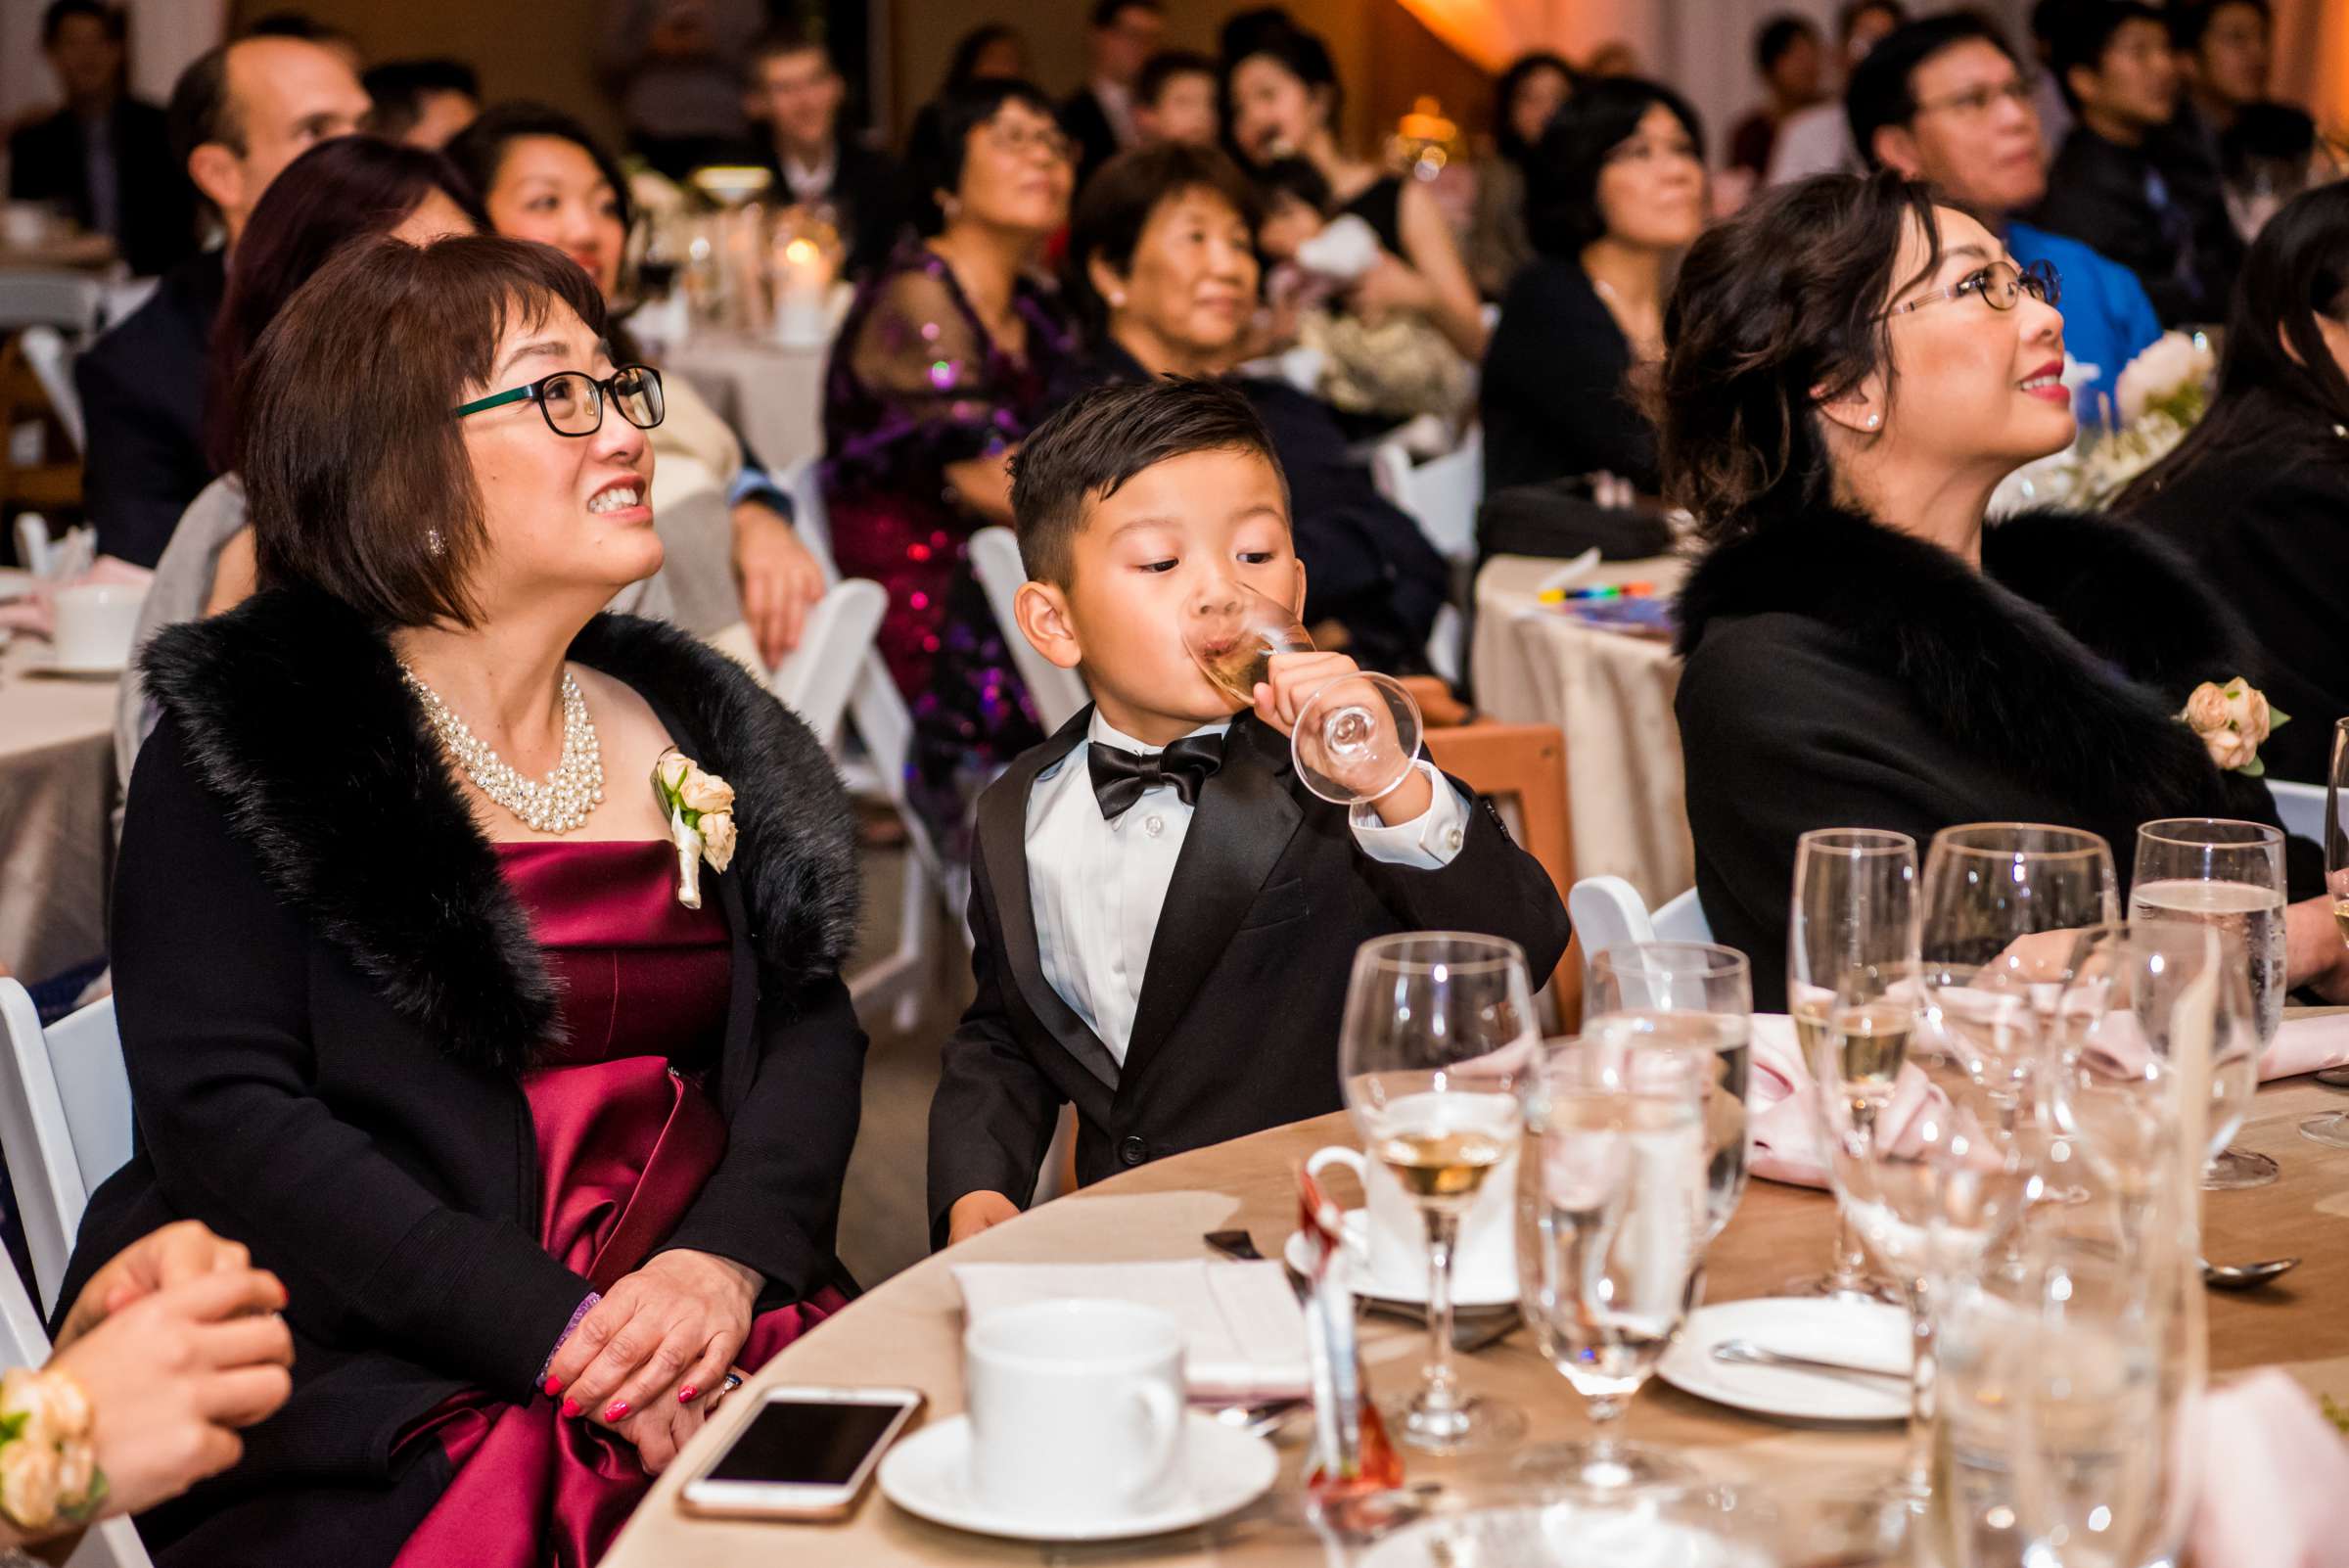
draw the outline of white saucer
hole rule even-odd
[[[1908,1368],[1913,1354],[1910,1315],[1904,1309],[1884,1304],[1824,1298],[1762,1298],[1706,1306],[1691,1314],[1657,1370],[1672,1385],[1717,1403],[1759,1413],[1818,1421],[1868,1422],[1905,1420],[1910,1411],[1910,1392],[1903,1382],[1721,1361],[1711,1355],[1714,1346],[1737,1338],[1765,1350],[1891,1370]]]
[[[1108,1541],[1147,1536],[1195,1527],[1240,1509],[1264,1495],[1274,1482],[1280,1461],[1270,1444],[1195,1411],[1186,1413],[1184,1482],[1165,1503],[1148,1513],[1105,1516],[1081,1513],[1049,1521],[998,1514],[974,1495],[970,1478],[971,1428],[966,1414],[942,1419],[899,1441],[884,1458],[877,1476],[882,1491],[898,1507],[933,1522],[979,1534],[1032,1541]],[[1082,1509],[1092,1499],[1071,1499]]]
[[[1349,1289],[1358,1296],[1423,1307],[1427,1298],[1424,1276],[1401,1289],[1380,1289],[1367,1265],[1368,1222],[1364,1211],[1358,1209],[1344,1212],[1341,1230],[1347,1253],[1339,1265]],[[1516,1304],[1519,1297],[1517,1282],[1479,1281],[1454,1274],[1454,1308],[1483,1308]],[[1290,1270],[1302,1277],[1308,1275],[1311,1262],[1302,1233],[1292,1231],[1283,1247],[1283,1260]]]
[[[27,676],[65,678],[112,678],[121,676],[127,669],[127,663],[104,663],[96,664],[63,663],[53,653],[34,657],[26,662],[21,672]]]
[[[1509,1568],[1558,1568],[1603,1562],[1617,1568],[1767,1568],[1771,1558],[1757,1546],[1735,1543],[1696,1525],[1661,1518],[1635,1503],[1611,1504],[1596,1499],[1561,1499],[1543,1504],[1490,1508],[1406,1526],[1381,1541],[1359,1559],[1358,1568],[1451,1568],[1463,1564],[1505,1564]]]

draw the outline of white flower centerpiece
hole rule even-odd
[[[2026,466],[2008,478],[1992,506],[1994,518],[2032,505],[2054,504],[2086,510],[2098,510],[2179,444],[2206,411],[2216,367],[2215,358],[2204,337],[2170,331],[2148,346],[2119,374],[2106,404],[2108,421],[2085,425],[2075,446]]]

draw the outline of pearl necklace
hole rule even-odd
[[[604,800],[599,738],[576,679],[566,670],[561,685],[565,737],[560,761],[543,782],[523,776],[473,732],[413,670],[401,663],[402,677],[418,697],[430,725],[445,750],[482,793],[537,832],[564,834],[583,826],[594,807]]]

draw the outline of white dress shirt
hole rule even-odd
[[[1081,1017],[1122,1065],[1126,1057],[1158,919],[1194,812],[1171,783],[1153,786],[1114,821],[1104,819],[1090,781],[1087,746],[1080,745],[1036,779],[1027,805],[1025,838],[1030,888],[1042,974],[1055,992]],[[1429,809],[1409,822],[1388,826],[1366,807],[1355,807],[1349,820],[1359,846],[1374,859],[1420,869],[1441,869],[1457,853],[1467,828],[1468,805],[1424,760],[1417,764],[1435,785]],[[1118,731],[1095,710],[1088,733],[1089,742],[1148,756],[1157,750]],[[1223,734],[1230,720],[1201,726],[1193,735]]]
[[[839,162],[839,148],[836,140],[829,146],[823,159],[814,165],[804,165],[791,154],[780,155],[779,161],[785,182],[795,202],[806,205],[829,200],[836,178]]]

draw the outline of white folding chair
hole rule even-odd
[[[1407,451],[1395,441],[1384,442],[1373,450],[1373,479],[1383,493],[1413,519],[1436,549],[1450,560],[1467,560],[1475,555],[1475,523],[1483,491],[1484,457],[1481,426],[1472,426],[1452,451],[1415,465]]]
[[[19,338],[21,351],[76,452],[85,450],[85,426],[81,402],[71,375],[73,350],[64,334],[51,325],[28,326]]]
[[[91,333],[98,322],[105,290],[98,280],[79,273],[38,269],[0,269],[0,333],[14,332],[30,326],[49,326],[81,338]]]
[[[1650,913],[1637,890],[1622,877],[1603,875],[1579,879],[1569,891],[1568,907],[1572,926],[1586,958],[1586,965],[1610,946],[1659,941],[1709,943],[1714,940],[1694,888],[1689,889]]]
[[[1056,667],[1037,650],[1018,627],[1014,610],[1017,591],[1028,579],[1013,530],[997,526],[978,530],[970,540],[969,553],[972,570],[985,593],[1017,670],[1028,687],[1045,732],[1055,732],[1089,702],[1089,694],[1077,671]]]
[[[770,674],[768,683],[785,705],[796,712],[829,750],[836,744],[852,690],[860,678],[887,605],[886,590],[866,578],[836,581],[808,614],[801,642]]]
[[[13,1268],[0,1261],[0,1366],[40,1367],[49,1360],[51,1348],[41,1316]],[[152,1568],[152,1561],[129,1519],[116,1517],[92,1527],[67,1562],[67,1568]]]
[[[833,560],[827,513],[820,484],[820,457],[806,457],[791,464],[774,479],[793,504],[795,530],[801,539],[824,564],[828,576],[838,577],[838,571]]]
[[[2311,840],[2320,845],[2326,842],[2326,788],[2322,785],[2270,780],[2269,785],[2281,825],[2288,834]]]
[[[6,1071],[0,1074],[0,1151],[4,1151],[44,1307],[52,1309],[89,1193],[130,1157],[132,1138],[130,1094],[112,996],[85,1007],[44,1032],[28,992],[14,980],[0,980],[0,1016],[8,1040]]]

